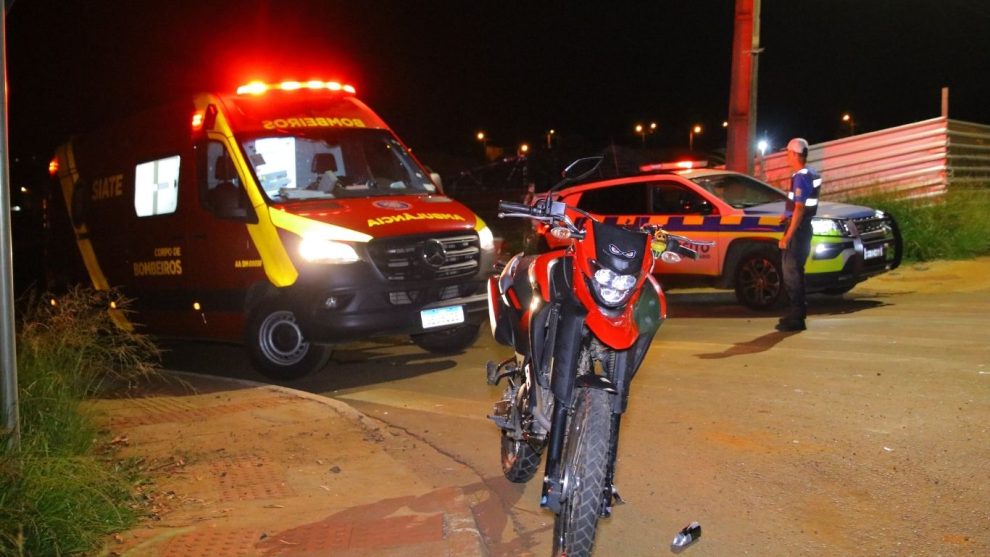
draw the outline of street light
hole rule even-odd
[[[656,132],[657,126],[657,122],[651,122],[648,127],[638,123],[636,124],[634,129],[636,133],[640,135],[643,146],[647,145],[646,144],[646,138],[647,134],[652,134]]]
[[[487,161],[487,137],[484,131],[478,131],[476,135],[477,140],[482,143],[483,147],[483,158]]]
[[[523,143],[519,145],[518,153],[519,155],[524,156],[528,153],[529,149],[529,145],[527,143]]]
[[[547,138],[547,147],[549,150],[552,146],[552,139],[555,133],[555,129],[550,129],[547,133],[546,140]]]
[[[757,147],[760,152],[761,157],[765,156],[765,154],[769,147],[769,143],[766,139],[762,139],[758,141]]]
[[[855,135],[855,121],[850,113],[844,113],[842,116],[842,122],[849,126],[849,135]]]
[[[702,131],[702,125],[694,125],[691,129],[689,133],[689,151],[693,151],[693,146],[694,138],[696,134],[700,134]]]

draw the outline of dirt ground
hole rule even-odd
[[[909,265],[870,280],[840,298],[816,296],[812,299],[807,332],[783,334],[772,330],[777,315],[752,313],[736,305],[729,294],[671,292],[670,313],[636,379],[621,435],[616,483],[627,502],[599,527],[595,557],[669,554],[672,535],[694,519],[702,523],[702,538],[681,553],[688,556],[885,556],[990,555],[990,327],[990,257],[976,260]],[[427,490],[455,486],[467,495],[489,556],[550,555],[551,515],[538,507],[539,481],[515,486],[502,478],[497,455],[497,429],[484,418],[501,391],[483,384],[483,362],[507,356],[486,332],[475,346],[457,357],[430,357],[407,343],[372,343],[339,349],[327,371],[286,385],[341,400],[417,444],[419,453],[394,452],[394,458],[415,471]],[[213,356],[188,360],[213,362],[210,373],[234,375],[247,367]],[[258,379],[245,370],[239,377]]]
[[[646,540],[636,530],[650,530],[650,520],[699,520],[704,528],[701,541],[683,553],[698,556],[743,555],[990,555],[990,350],[987,345],[990,322],[990,259],[971,261],[910,265],[864,283],[842,300],[814,299],[807,332],[785,335],[767,331],[773,320],[733,315],[730,309],[692,305],[675,306],[653,349],[665,355],[664,380],[636,393],[623,432],[622,486],[640,498],[645,491],[670,507],[662,510],[644,501],[636,505],[641,514],[630,519],[624,507],[602,531],[598,555],[642,555]],[[669,411],[642,411],[646,401],[662,403]],[[646,470],[630,464],[653,458]]]

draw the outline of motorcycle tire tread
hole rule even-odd
[[[567,556],[590,555],[593,547],[602,505],[611,432],[610,407],[610,395],[602,389],[580,389],[576,397],[576,409],[567,433],[569,438],[576,431],[580,432],[576,447],[572,439],[565,439],[565,460],[562,465],[571,467],[582,477],[577,490],[567,493],[562,512],[555,517],[555,536]],[[573,455],[571,464],[567,463],[568,455]]]

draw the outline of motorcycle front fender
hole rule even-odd
[[[593,374],[583,374],[585,375],[578,376],[575,382],[575,388],[588,388],[601,390],[611,394],[616,394],[618,391],[616,385],[604,376]]]

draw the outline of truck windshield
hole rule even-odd
[[[758,180],[740,174],[715,174],[702,176],[692,177],[691,181],[718,197],[734,208],[743,208],[786,200],[786,194]]]
[[[308,199],[348,198],[432,193],[437,190],[431,179],[389,131],[375,129],[330,129],[308,134],[258,136],[242,142],[242,146],[261,187],[269,200],[279,202]]]

